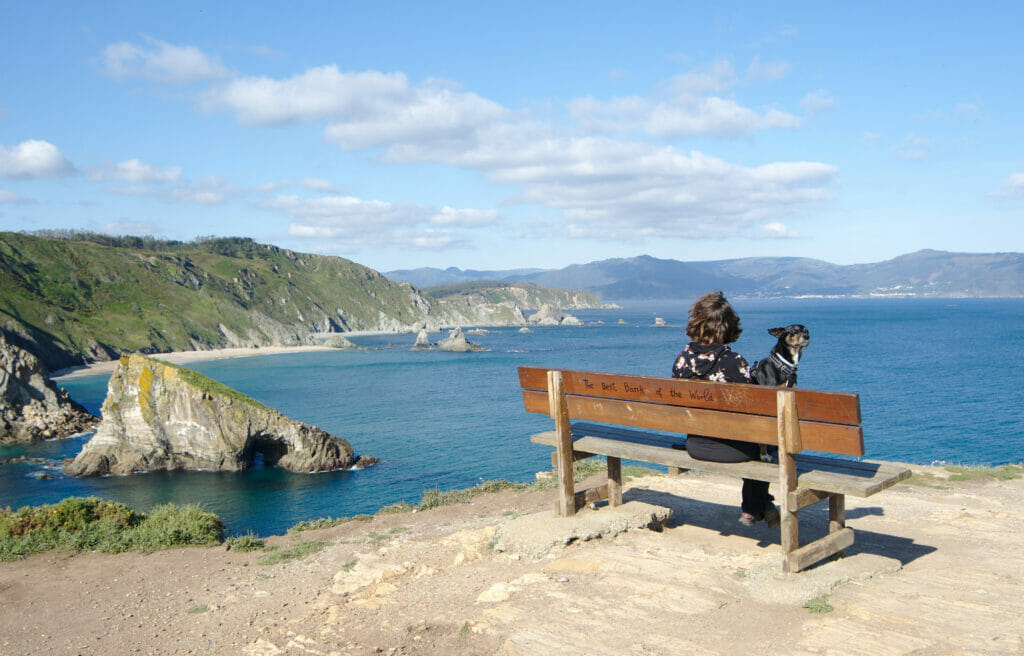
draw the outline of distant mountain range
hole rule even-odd
[[[672,298],[690,298],[709,290],[719,289],[738,297],[864,296],[962,297],[1024,297],[1024,253],[969,254],[930,250],[923,250],[878,263],[839,265],[811,258],[774,257],[688,262],[643,256],[604,260],[552,270],[520,269],[493,271],[426,268],[385,272],[386,277],[418,286],[431,286],[481,280],[523,281],[550,287],[581,290],[596,294],[606,301],[621,301]]]

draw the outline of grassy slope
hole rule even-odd
[[[240,239],[215,240],[184,244],[157,244],[153,250],[113,247],[86,241],[47,238],[15,233],[0,233],[0,324],[12,318],[31,332],[49,365],[54,367],[54,352],[61,352],[65,361],[76,355],[90,360],[98,352],[91,340],[106,347],[110,355],[131,351],[166,351],[227,344],[217,325],[222,324],[243,338],[254,328],[265,344],[274,340],[252,320],[255,311],[299,332],[326,328],[330,321],[339,330],[375,327],[381,312],[407,324],[417,319],[409,288],[380,276],[377,272],[341,258],[301,254]]]

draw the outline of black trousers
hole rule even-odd
[[[707,461],[728,463],[758,460],[760,456],[759,445],[753,443],[694,435],[688,435],[686,449],[694,459]],[[762,516],[773,498],[769,494],[769,482],[749,479],[743,479],[741,511],[757,517]]]

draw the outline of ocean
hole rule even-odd
[[[352,341],[368,350],[308,352],[199,362],[187,365],[290,416],[349,440],[356,452],[381,459],[381,464],[364,470],[298,475],[261,466],[244,473],[179,472],[85,479],[68,478],[59,472],[60,459],[75,456],[89,436],[0,448],[0,508],[49,503],[71,496],[100,496],[144,511],[165,502],[196,503],[220,515],[231,533],[280,534],[301,520],[369,513],[396,502],[418,503],[425,490],[465,488],[493,478],[527,482],[550,465],[549,449],[530,443],[529,434],[551,428],[550,419],[523,411],[516,367],[530,365],[668,376],[676,354],[685,344],[686,304],[649,302],[622,309],[572,312],[589,325],[578,327],[536,327],[524,335],[516,328],[489,328],[487,333],[468,337],[489,350],[465,354],[410,350],[414,334],[353,337]],[[734,299],[745,333],[733,347],[751,362],[766,357],[775,341],[766,330],[796,322],[808,326],[812,338],[798,369],[800,387],[860,393],[867,458],[926,464],[935,462],[994,465],[1024,461],[1024,299]],[[98,415],[106,390],[107,375],[60,380],[76,400]],[[669,327],[654,327],[655,317],[664,318]],[[6,462],[27,455],[28,462]]]

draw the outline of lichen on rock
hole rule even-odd
[[[122,357],[111,378],[103,408],[103,420],[96,433],[73,461],[65,466],[65,473],[76,476],[119,474],[165,470],[198,470],[241,471],[251,467],[257,454],[262,454],[264,463],[297,472],[327,471],[352,467],[356,463],[350,443],[318,428],[290,419],[235,390],[194,371],[139,355]]]

